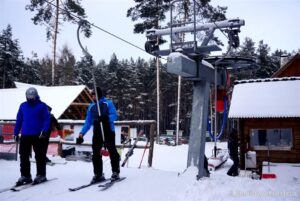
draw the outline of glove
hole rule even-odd
[[[38,138],[43,140],[47,138],[47,133],[44,131],[43,130],[39,136],[40,137]]]
[[[108,115],[101,115],[103,116],[99,116],[99,118],[98,118],[100,122],[108,122],[109,120],[109,119]]]
[[[14,140],[15,142],[19,142],[19,135],[14,135]]]
[[[80,137],[76,138],[76,144],[82,144],[84,141],[83,137]]]
[[[58,130],[58,134],[62,139],[63,137],[63,131],[62,130]]]
[[[106,149],[101,149],[100,153],[101,153],[102,156],[109,156],[109,151]]]

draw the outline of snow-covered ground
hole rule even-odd
[[[242,201],[261,200],[265,201],[300,200],[300,166],[287,165],[271,166],[271,171],[279,175],[277,179],[261,180],[253,180],[242,170],[239,177],[230,177],[225,174],[233,162],[229,159],[221,169],[211,173],[210,177],[196,180],[197,169],[193,166],[184,172],[186,166],[188,145],[183,145],[175,147],[155,144],[154,152],[153,165],[152,169],[147,167],[148,150],[146,153],[141,168],[138,168],[144,150],[138,149],[134,150],[134,154],[130,159],[128,165],[121,169],[121,175],[128,178],[105,191],[100,191],[100,187],[94,186],[74,192],[69,192],[68,188],[77,186],[90,182],[92,175],[92,163],[80,161],[68,161],[66,165],[58,164],[51,166],[47,166],[47,178],[53,178],[55,177],[59,179],[19,192],[6,192],[0,193],[0,201],[75,201],[80,200],[84,201],[91,200],[114,201],[118,200],[123,201],[203,201],[215,201],[219,200],[226,201]],[[19,177],[19,161],[12,161],[0,160],[0,189],[13,185]],[[109,158],[104,157],[104,171],[107,177],[111,175]],[[210,156],[213,145],[212,143],[206,143],[206,155]],[[57,157],[50,157],[54,161],[63,161],[64,159]],[[226,143],[218,143],[218,147],[222,148],[226,148]],[[35,175],[35,163],[31,163],[32,167],[32,175]],[[126,151],[125,149],[122,153],[122,161],[123,161]]]

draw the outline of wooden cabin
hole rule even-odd
[[[240,158],[241,168],[245,169],[245,154],[249,151],[256,151],[256,168],[262,169],[262,161],[268,161],[278,163],[300,163],[300,81],[300,77],[284,77],[280,78],[274,78],[253,80],[239,81],[234,87],[229,114],[229,118],[234,119],[237,123],[238,132],[241,143],[240,148]]]
[[[0,121],[14,121],[16,117],[17,112],[21,103],[26,101],[25,92],[29,87],[35,87],[38,91],[38,93],[42,101],[49,105],[52,109],[51,113],[58,119],[84,120],[88,106],[92,102],[92,98],[89,89],[85,85],[63,86],[44,86],[15,82],[16,88],[4,89],[0,89]]]

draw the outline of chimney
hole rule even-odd
[[[289,60],[289,59],[288,55],[281,55],[280,58],[280,68],[284,66]]]

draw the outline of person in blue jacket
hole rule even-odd
[[[32,146],[35,153],[37,173],[35,178],[33,184],[41,183],[47,180],[46,175],[46,153],[42,150],[44,149],[44,145],[43,141],[45,138],[46,133],[49,129],[50,123],[50,115],[46,104],[40,100],[38,93],[36,89],[31,87],[26,90],[26,99],[28,100],[20,104],[16,119],[16,124],[14,130],[14,137],[15,141],[20,143],[20,147],[19,151],[20,157],[20,168],[21,176],[16,184],[17,186],[26,184],[32,182],[32,179],[30,169],[30,160],[29,160],[31,153]],[[20,139],[18,138],[20,133]]]
[[[117,112],[115,107],[111,100],[107,99],[103,94],[101,88],[97,87],[95,92],[94,90],[92,93],[93,102],[89,105],[86,116],[85,122],[76,140],[76,143],[79,144],[83,143],[83,137],[91,127],[93,124],[93,131],[92,146],[93,154],[92,159],[93,163],[94,175],[90,183],[96,183],[105,180],[103,172],[103,164],[101,152],[102,147],[106,148],[108,149],[111,162],[112,173],[111,180],[119,180],[120,167],[119,163],[120,161],[120,157],[117,151],[115,144],[115,130],[114,121],[117,120]],[[100,115],[99,115],[97,106],[96,95],[96,91],[99,98]],[[103,127],[104,137],[103,141],[101,128],[100,123]]]

